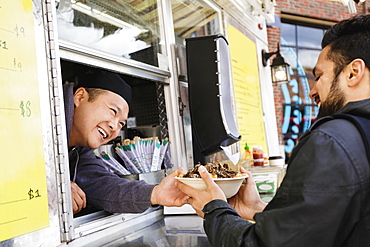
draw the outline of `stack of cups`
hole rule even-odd
[[[276,167],[283,168],[285,164],[285,159],[281,156],[270,156],[269,159],[269,163],[271,167]]]
[[[275,169],[278,170],[278,177],[277,186],[280,186],[280,184],[282,181],[285,175],[285,159],[281,156],[270,156],[269,159],[270,167]]]

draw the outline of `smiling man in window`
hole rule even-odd
[[[175,177],[183,171],[181,167],[165,178],[157,185],[151,185],[143,181],[130,181],[119,176],[107,168],[102,159],[94,155],[94,149],[109,142],[117,137],[121,129],[125,125],[128,115],[131,98],[131,88],[119,75],[108,71],[97,70],[87,73],[79,78],[77,85],[71,84],[65,84],[63,89],[65,106],[67,133],[69,148],[69,159],[73,206],[73,210],[75,214],[81,210],[81,215],[92,211],[103,210],[113,213],[141,213],[153,205],[180,206],[187,202],[188,196],[179,190],[175,185]]]

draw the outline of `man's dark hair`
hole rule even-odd
[[[343,70],[345,66],[355,59],[359,58],[363,60],[368,68],[370,69],[370,15],[364,15],[360,14],[339,22],[331,27],[325,34],[322,40],[321,46],[324,48],[329,45],[330,47],[327,58],[335,63],[336,65],[334,73],[337,75]]]

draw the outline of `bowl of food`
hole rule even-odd
[[[229,168],[228,164],[222,164],[218,162],[213,163],[208,163],[204,166],[213,179],[215,183],[219,186],[224,193],[227,199],[234,196],[238,191],[243,181],[249,175],[245,174],[239,173]],[[199,190],[206,190],[207,187],[200,175],[198,170],[201,164],[197,164],[194,168],[186,173],[176,177],[179,181],[192,187]]]

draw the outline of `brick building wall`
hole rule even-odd
[[[278,18],[281,18],[281,13],[317,19],[336,22],[348,18],[353,15],[349,12],[348,7],[343,5],[340,1],[318,0],[276,0],[275,13]],[[280,85],[273,85],[277,123],[279,142],[283,145],[282,123],[283,117],[283,108],[284,100]],[[268,36],[269,51],[275,51],[277,44],[280,40],[280,28],[276,26],[268,26],[267,30]],[[370,0],[366,2],[356,5],[357,13],[364,13],[368,14],[370,11]]]

